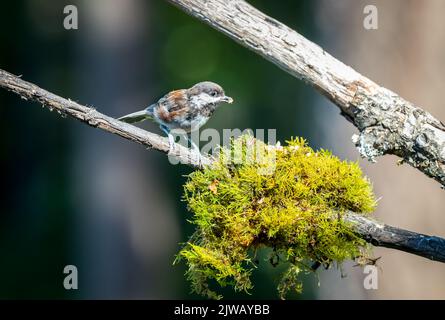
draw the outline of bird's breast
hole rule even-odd
[[[205,115],[201,114],[196,115],[198,116],[193,117],[190,121],[190,125],[191,131],[194,131],[198,129],[202,126],[208,121],[209,117]]]
[[[203,108],[194,108],[174,110],[169,111],[161,106],[155,109],[154,115],[155,121],[166,126],[172,130],[177,129],[181,129],[189,133],[189,132],[197,130],[207,122],[212,113],[208,110]]]
[[[176,127],[186,131],[186,132],[190,132],[198,130],[201,127],[208,121],[209,117],[203,114],[199,113],[191,113],[175,122]]]

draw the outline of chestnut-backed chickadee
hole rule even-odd
[[[163,131],[169,136],[170,152],[174,145],[174,138],[169,131],[177,129],[181,129],[186,133],[189,140],[194,148],[199,152],[198,148],[190,138],[188,134],[198,129],[207,122],[220,103],[224,102],[229,103],[234,102],[231,97],[226,96],[222,87],[215,83],[208,81],[195,84],[192,88],[176,90],[170,92],[161,98],[158,102],[151,105],[144,110],[129,114],[119,118],[119,120],[129,123],[134,123],[143,121],[147,119],[153,120],[159,124],[162,131]]]

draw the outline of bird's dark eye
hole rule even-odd
[[[211,94],[211,96],[216,97],[218,95],[217,91],[212,91]]]

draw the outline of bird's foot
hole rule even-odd
[[[196,156],[197,158],[198,168],[203,168],[203,157],[199,150],[199,149],[195,151]]]
[[[168,154],[173,154],[175,151],[175,140],[173,136],[169,132],[168,136],[169,142],[169,150]]]
[[[198,146],[196,145],[190,137],[188,137],[190,144],[191,142],[192,151],[193,149],[192,156],[194,155],[194,157],[196,160],[198,168],[203,168],[203,157]]]

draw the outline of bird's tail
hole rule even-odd
[[[153,106],[151,106],[147,108],[146,109],[129,114],[118,118],[118,120],[128,123],[134,123],[141,122],[147,119],[152,119],[153,115]]]

